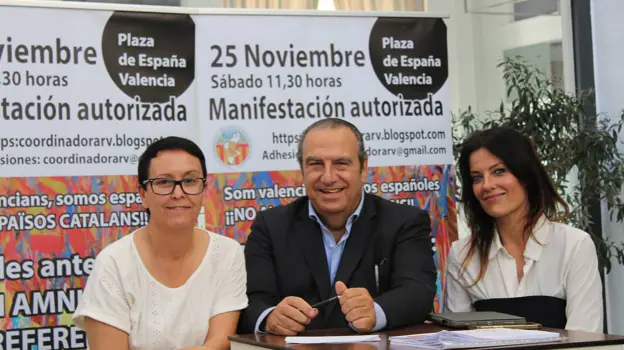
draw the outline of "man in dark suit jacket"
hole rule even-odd
[[[337,328],[349,327],[360,333],[389,329],[423,322],[427,314],[432,311],[436,287],[436,274],[430,237],[430,220],[427,212],[416,207],[398,204],[364,192],[363,184],[366,180],[367,159],[361,134],[354,125],[340,119],[325,119],[309,126],[300,139],[298,156],[308,195],[289,204],[260,212],[252,226],[245,248],[249,307],[241,313],[238,333],[267,332],[283,335],[295,335],[306,329]],[[315,308],[310,306],[337,295],[340,300]]]

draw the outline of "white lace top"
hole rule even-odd
[[[87,316],[120,329],[129,334],[129,349],[171,350],[202,345],[205,341],[211,317],[221,313],[244,309],[248,304],[246,293],[246,274],[243,251],[239,243],[232,239],[207,231],[210,236],[210,240],[206,255],[200,265],[183,286],[176,288],[169,288],[156,281],[144,266],[134,243],[134,231],[103,249],[96,258],[92,273],[89,277],[78,307],[73,316],[74,324],[84,330],[84,317]]]

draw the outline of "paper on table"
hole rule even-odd
[[[372,342],[379,341],[382,339],[377,335],[358,335],[354,336],[294,336],[286,337],[285,340],[286,343],[297,344],[312,344],[335,343],[349,343],[368,342]]]
[[[411,335],[390,337],[390,342],[398,345],[413,346],[423,349],[441,349],[468,348],[490,346],[499,346],[519,344],[524,344],[559,341],[563,340],[559,333],[542,331],[514,329],[497,328],[495,329],[483,329],[463,331],[441,331],[436,333]]]

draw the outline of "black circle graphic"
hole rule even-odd
[[[378,18],[372,29],[369,40],[369,52],[372,66],[378,78],[387,90],[397,96],[401,94],[404,99],[425,99],[429,93],[434,94],[443,86],[448,77],[447,31],[446,26],[442,19],[436,18]]]
[[[160,103],[166,102],[172,97],[178,97],[184,93],[194,80],[195,68],[195,25],[190,15],[182,14],[161,14],[117,11],[113,13],[104,28],[102,36],[102,45],[103,59],[107,70],[111,78],[120,89],[131,98],[138,98],[141,102]]]

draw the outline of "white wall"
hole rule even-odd
[[[482,14],[466,13],[464,7],[464,0],[429,0],[428,5],[428,11],[449,13],[451,17],[447,22],[449,30],[450,59],[452,79],[455,79],[452,99],[454,110],[465,109],[469,104],[475,110],[480,113],[497,108],[504,97],[505,91],[500,69],[496,67],[503,57],[504,51],[537,44],[557,42],[562,41],[562,16],[540,16],[514,22],[512,14],[513,8],[512,3],[496,6],[497,12],[507,12],[511,14]],[[483,0],[478,3],[483,7],[502,3],[498,0]]]
[[[450,15],[450,18],[445,20],[448,32],[449,68],[449,74],[451,82],[451,109],[455,111],[462,109],[470,105],[477,106],[477,89],[469,89],[465,88],[475,83],[477,72],[475,68],[477,65],[475,61],[475,50],[474,19],[469,15],[464,13],[462,1],[446,0],[434,0],[427,3],[427,12],[433,12],[446,13]]]
[[[624,23],[620,15],[624,12],[624,3],[620,0],[592,0],[592,18],[593,48],[595,79],[597,112],[616,118],[624,107],[624,100],[622,96],[624,92],[624,72],[622,68],[621,59],[624,54],[624,39],[621,34],[624,30]],[[624,335],[624,279],[624,267],[612,260],[613,267],[610,273],[606,275],[606,291],[607,319],[609,333]],[[602,227],[604,236],[612,241],[619,242],[624,241],[624,225],[610,220],[607,214],[606,205],[603,204]],[[620,150],[624,153],[624,131],[620,135]]]

